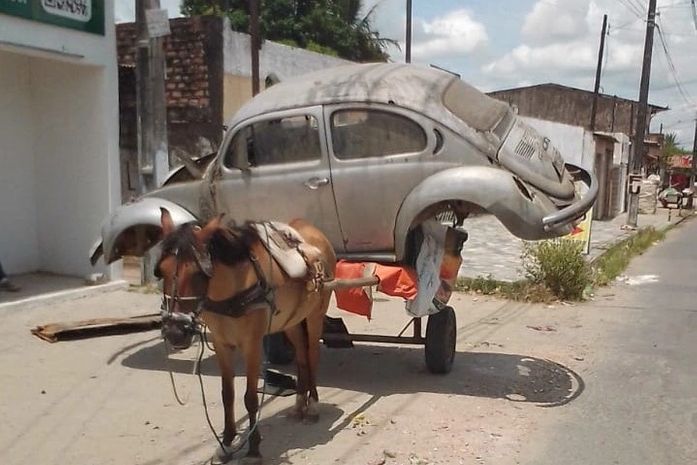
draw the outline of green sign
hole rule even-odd
[[[35,21],[96,34],[104,35],[105,28],[104,19],[104,0],[0,0],[0,13],[16,16]]]

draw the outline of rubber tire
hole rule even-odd
[[[451,371],[455,355],[456,333],[457,326],[455,313],[452,307],[446,306],[442,310],[435,314],[429,315],[426,330],[425,353],[426,366],[431,373],[436,374],[446,374]]]
[[[265,352],[269,362],[276,365],[286,365],[291,363],[295,357],[294,349],[286,337],[283,333],[274,333],[276,334],[265,335],[263,342]]]

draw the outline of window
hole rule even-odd
[[[251,167],[289,163],[321,159],[321,154],[319,132],[317,121],[312,115],[301,115],[258,122],[247,126],[237,132],[229,146],[225,158],[225,165],[229,167]]]
[[[340,110],[332,114],[332,140],[334,153],[338,159],[355,159],[421,152],[426,148],[427,142],[426,134],[418,124],[406,117],[385,111],[369,110]]]

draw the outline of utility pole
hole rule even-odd
[[[160,9],[160,0],[136,0],[137,58],[136,73],[137,107],[138,165],[139,174],[138,195],[142,195],[161,186],[169,170],[167,130],[167,111],[165,95],[165,64],[163,48],[163,36],[169,34],[169,26],[166,10]],[[141,273],[141,285],[153,281],[150,256],[146,252],[143,257]],[[138,239],[143,243],[146,239],[142,230]]]
[[[607,16],[605,13],[603,19],[597,65],[595,80],[594,93],[591,110],[591,115],[590,130],[593,131],[595,130],[597,103],[599,91],[604,51],[605,40],[607,24]]]
[[[258,94],[260,90],[259,61],[260,37],[259,26],[259,0],[249,0],[250,18],[250,41],[251,57],[252,79],[252,95],[254,96]]]
[[[406,0],[406,34],[405,63],[411,63],[411,56],[412,34],[412,0]]]
[[[655,24],[656,8],[656,0],[649,0],[649,3],[642,70],[640,86],[639,103],[635,133],[629,166],[630,172],[629,181],[629,198],[627,218],[627,224],[633,227],[637,227],[638,211],[638,207],[641,171],[641,167],[644,156],[645,148],[644,140],[647,123],[648,103],[648,96],[651,66],[653,42],[653,36]]]
[[[692,166],[689,189],[692,191],[694,190],[695,181],[697,176],[697,117],[695,120],[695,130],[693,142],[692,161],[691,168]]]

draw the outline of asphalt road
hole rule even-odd
[[[350,349],[323,349],[320,372],[320,421],[315,424],[298,424],[287,417],[293,397],[266,397],[260,425],[265,464],[427,465],[477,464],[593,465],[697,464],[697,272],[697,248],[690,243],[697,234],[697,221],[691,221],[670,233],[668,239],[635,261],[626,273],[636,285],[618,284],[601,292],[594,301],[578,305],[527,305],[474,296],[455,295],[452,302],[458,317],[457,353],[452,373],[437,377],[426,372],[422,347],[366,344]],[[156,332],[48,344],[28,334],[33,326],[50,322],[150,313],[158,307],[158,295],[119,291],[66,302],[0,312],[0,462],[4,465],[204,464],[216,446],[205,422],[196,378],[190,375],[197,352],[191,350],[166,360]],[[376,303],[373,321],[341,314],[352,331],[396,335],[407,320],[401,301],[382,299]],[[222,424],[217,367],[209,353],[202,364],[209,407],[216,427]],[[189,399],[186,407],[176,405],[166,369],[171,368],[182,396]],[[242,397],[244,378],[236,378],[236,411],[239,418],[245,413]]]
[[[625,274],[638,284],[620,286],[604,291],[597,301],[583,310],[604,334],[591,349],[596,355],[593,369],[585,375],[586,388],[583,395],[570,405],[564,414],[530,437],[530,441],[539,444],[532,453],[521,455],[520,463],[541,464],[697,464],[697,243],[697,221],[693,220],[670,232],[666,240],[633,261]]]

